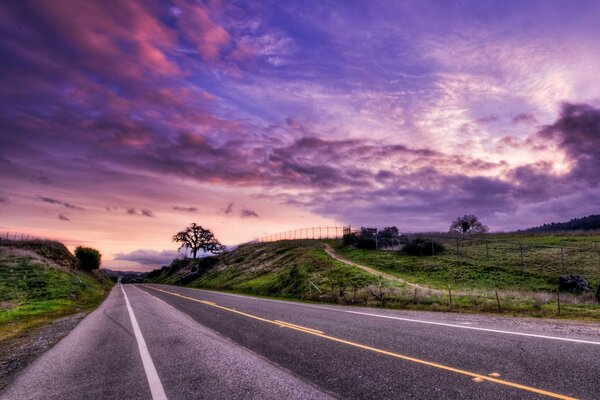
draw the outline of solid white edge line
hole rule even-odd
[[[127,309],[128,310],[134,333],[137,342],[138,348],[146,375],[153,400],[167,400],[167,398],[151,357],[132,308],[127,295],[122,284],[120,284],[125,300]]]
[[[600,345],[600,342],[596,341],[560,337],[510,331],[486,328],[460,325],[438,322],[391,316],[355,311],[341,309],[324,306],[313,305],[272,299],[264,299],[255,297],[198,289],[194,290],[234,297],[249,298],[256,300],[275,302],[300,306],[327,310],[362,315],[381,318],[410,322],[425,324],[472,330],[496,333],[537,338],[562,341],[596,345]]]

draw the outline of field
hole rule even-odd
[[[437,288],[470,289],[502,289],[538,291],[543,290],[555,290],[558,286],[558,277],[562,274],[581,274],[595,287],[600,283],[600,235],[504,235],[489,235],[458,240],[449,236],[423,235],[441,243],[446,247],[444,253],[419,257],[403,255],[395,251],[369,251],[345,247],[336,241],[335,247],[337,252],[354,261],[363,263],[413,282]]]
[[[497,235],[459,240],[457,253],[456,238],[438,234],[434,239],[444,244],[446,250],[433,256],[408,256],[396,251],[358,249],[344,246],[340,240],[293,240],[243,245],[210,261],[195,261],[195,267],[176,268],[157,277],[153,281],[173,284],[182,283],[189,286],[303,300],[423,310],[498,313],[512,315],[600,320],[600,307],[593,292],[578,294],[557,291],[560,273],[574,273],[583,275],[594,289],[600,284],[600,235]],[[333,247],[338,256],[392,276],[383,278],[332,258],[324,250],[325,242]]]

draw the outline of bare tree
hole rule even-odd
[[[453,221],[450,227],[449,231],[459,233],[484,233],[488,231],[488,227],[480,222],[478,218],[474,215],[466,215],[459,217]]]
[[[215,254],[222,252],[224,247],[215,237],[213,233],[208,229],[205,229],[201,226],[193,222],[190,226],[179,232],[172,237],[173,241],[181,244],[179,250],[183,248],[190,249],[192,253],[193,258],[196,258],[199,250],[201,250]]]

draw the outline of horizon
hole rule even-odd
[[[493,231],[513,231],[600,213],[596,200],[600,195],[600,39],[600,1],[422,2],[283,3],[262,0],[251,4],[229,4],[217,1],[128,1],[115,8],[101,1],[75,3],[63,0],[51,2],[22,1],[0,4],[1,101],[0,156],[0,232],[21,232],[66,243],[71,248],[79,244],[97,248],[103,253],[103,267],[118,270],[151,270],[178,249],[170,237],[193,221],[212,230],[225,245],[239,244],[270,234],[312,226],[397,226],[400,231],[447,231],[454,218],[473,213]]]

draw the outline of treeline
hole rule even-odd
[[[383,249],[396,250],[408,255],[421,256],[429,256],[442,253],[446,250],[443,244],[428,237],[401,234],[396,226],[391,226],[380,230],[376,228],[361,227],[360,231],[347,234],[343,236],[343,242],[345,246],[351,246],[357,248],[370,250]]]
[[[567,222],[557,223],[550,223],[535,227],[525,230],[525,232],[545,232],[568,231],[573,231],[582,230],[586,231],[593,230],[600,230],[600,215],[591,215],[586,217],[578,218],[574,218]]]

